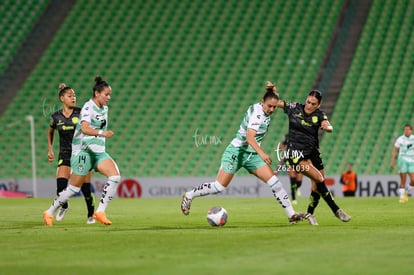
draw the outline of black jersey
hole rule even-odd
[[[79,121],[80,113],[82,108],[75,107],[70,117],[65,117],[62,112],[64,110],[59,110],[52,114],[50,120],[50,127],[56,130],[58,130],[59,134],[60,142],[59,152],[72,152],[72,141],[76,125]]]
[[[304,109],[305,105],[300,103],[286,103],[285,101],[284,112],[289,116],[288,150],[289,149],[292,151],[301,152],[304,156],[308,156],[315,153],[315,151],[319,151],[319,145],[318,132],[321,126],[321,122],[328,119],[325,113],[317,108],[311,115],[306,115]]]

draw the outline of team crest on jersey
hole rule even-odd
[[[77,117],[73,117],[72,120],[73,123],[76,124],[79,122],[79,118]]]
[[[313,123],[317,123],[318,121],[318,117],[316,116],[312,116],[312,121]]]
[[[85,171],[83,170],[85,170],[83,165],[79,165],[78,167],[78,171],[82,173]]]

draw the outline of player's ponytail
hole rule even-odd
[[[106,87],[110,87],[110,86],[107,82],[103,80],[101,76],[96,76],[95,79],[95,84],[92,89],[93,89],[93,97],[95,97],[95,92],[99,92],[99,93],[105,89]]]
[[[68,86],[67,87],[65,83],[61,83],[58,87],[58,91],[59,97],[60,99],[63,95],[64,97],[65,92],[70,89],[72,88]]]
[[[267,80],[266,87],[266,92],[263,97],[263,101],[265,101],[269,98],[273,98],[279,100],[279,96],[277,92],[277,88],[272,82],[268,81]]]

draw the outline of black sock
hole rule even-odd
[[[327,188],[325,183],[324,181],[322,182],[316,183],[317,189],[319,193],[320,193],[322,197],[331,209],[335,215],[336,212],[339,208],[337,204],[335,203],[333,198],[330,192]]]
[[[93,195],[91,191],[91,183],[84,183],[81,188],[87,207],[88,211],[88,217],[92,217],[94,212],[94,210],[95,208]]]
[[[320,194],[316,192],[312,191],[310,195],[310,202],[308,206],[307,213],[313,214],[315,209],[319,203],[320,198]]]
[[[297,187],[295,188],[298,189],[300,188],[302,184],[302,180],[298,181],[297,179],[296,184]]]
[[[296,200],[296,189],[297,191],[296,179],[292,177],[290,179],[291,186],[290,184],[291,190],[291,198],[292,200]]]
[[[67,189],[66,188],[68,184],[68,179],[64,178],[57,178],[57,195],[65,189]],[[63,208],[66,209],[68,208],[68,203],[66,202],[60,206]]]

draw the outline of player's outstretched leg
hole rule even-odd
[[[76,194],[80,191],[80,188],[69,184],[67,188],[61,192],[60,192],[59,196],[55,198],[52,204],[49,209],[43,212],[43,218],[45,225],[50,226],[54,225],[53,224],[53,215],[56,210],[65,203],[69,200],[69,198]],[[52,218],[49,217],[51,216]]]
[[[108,180],[103,189],[102,195],[97,209],[93,216],[94,219],[100,222],[105,225],[110,225],[113,223],[108,219],[107,219],[105,211],[110,201],[111,201],[117,190],[118,184],[119,184],[121,180],[121,176],[119,175],[114,175],[116,176],[112,176],[108,177]]]
[[[339,207],[335,202],[330,191],[328,190],[324,181],[322,182],[315,183],[318,191],[322,197],[331,209],[337,218],[344,222],[348,222],[351,220],[351,216],[347,214],[341,209]]]
[[[181,205],[181,210],[184,215],[189,215],[190,211],[190,209],[193,198],[204,196],[212,194],[216,194],[222,192],[225,188],[224,186],[217,181],[210,183],[204,183],[197,187],[189,191],[184,193],[182,198]]]
[[[291,224],[296,223],[303,220],[304,218],[304,214],[302,213],[298,213],[294,210],[288,195],[284,188],[283,187],[279,179],[274,175],[267,182],[267,183],[271,189],[275,197],[285,211],[288,217],[288,220]]]
[[[61,221],[64,219],[65,215],[68,211],[69,210],[69,206],[67,202],[66,202],[62,204],[61,207],[56,215],[56,221]],[[64,178],[57,178],[57,195],[58,197],[60,193],[67,188],[68,183],[68,179]]]

